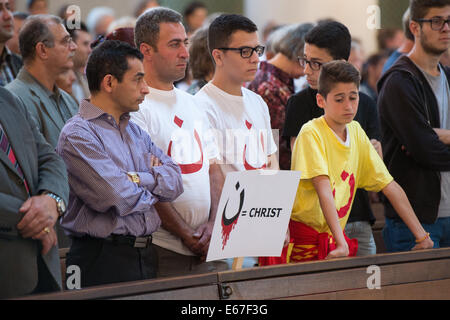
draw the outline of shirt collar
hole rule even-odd
[[[79,111],[81,117],[85,120],[91,120],[99,118],[103,116],[107,119],[111,120],[113,124],[115,122],[112,116],[100,108],[94,105],[90,102],[90,99],[83,99],[80,104]],[[130,118],[130,117],[129,113],[124,113],[120,118],[121,123],[122,122],[124,121],[128,122]]]
[[[7,60],[11,59],[12,53],[6,45],[5,44],[4,49],[1,55],[0,56],[0,63],[1,63]]]
[[[32,82],[36,85],[34,86],[37,87],[46,94],[50,98],[54,96],[57,100],[58,101],[61,95],[60,90],[55,83],[54,89],[55,90],[51,91],[39,82],[32,74],[27,71],[25,67],[22,67],[19,73],[21,74],[21,78],[25,79],[28,82]]]

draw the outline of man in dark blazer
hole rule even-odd
[[[61,290],[62,285],[56,233],[54,227],[56,220],[64,213],[69,193],[67,174],[64,163],[38,130],[36,124],[21,102],[13,95],[5,89],[0,87],[0,299],[20,296],[35,293]]]

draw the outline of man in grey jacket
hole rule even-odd
[[[60,266],[56,235],[54,228],[55,223],[59,216],[64,213],[69,191],[66,169],[64,163],[38,130],[34,121],[21,102],[13,95],[5,89],[0,87],[0,262],[0,299],[14,297],[34,293],[54,291],[62,289]]]
[[[62,20],[58,17],[50,15],[37,15],[28,17],[22,28],[19,37],[19,43],[24,65],[14,81],[5,87],[16,95],[24,104],[37,123],[41,132],[52,147],[56,147],[60,132],[66,121],[72,117],[78,110],[77,102],[69,95],[57,87],[55,83],[58,75],[73,67],[73,56],[77,47],[64,26]]]

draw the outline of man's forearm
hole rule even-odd
[[[170,232],[179,237],[184,241],[189,241],[194,231],[182,218],[170,202],[157,202],[154,206],[157,211],[162,223],[163,228]]]
[[[385,187],[382,191],[396,211],[399,216],[408,227],[411,232],[412,232],[416,239],[419,239],[423,237],[425,233],[425,231],[419,221],[413,210],[407,197],[403,189],[394,181],[393,181]]]
[[[211,203],[209,221],[214,223],[217,212],[219,202],[224,182],[224,176],[220,167],[220,165],[214,163],[210,165],[209,171],[210,183],[210,189]]]

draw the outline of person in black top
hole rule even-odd
[[[351,36],[347,27],[338,22],[331,21],[320,23],[309,32],[305,38],[304,54],[299,59],[300,64],[304,67],[309,87],[294,95],[288,100],[286,119],[282,134],[285,138],[290,139],[291,149],[302,126],[312,119],[323,116],[324,112],[317,104],[316,99],[318,79],[322,65],[333,60],[348,60],[351,48]],[[358,239],[358,256],[376,254],[376,247],[371,227],[375,220],[370,204],[369,195],[366,191],[358,189],[345,230],[348,237]],[[355,118],[365,131],[377,151],[381,155],[381,148],[377,109],[373,99],[360,92],[360,100],[357,114]]]
[[[411,18],[409,26],[415,38],[415,45],[410,53],[400,58],[396,62],[383,76],[378,83],[379,97],[378,103],[385,165],[404,190],[417,217],[436,247],[450,247],[450,102],[450,68],[438,63],[450,46],[450,0],[414,0],[410,2]],[[407,251],[418,241],[406,229],[390,203],[385,203],[385,226],[383,230],[383,238],[388,252]]]

